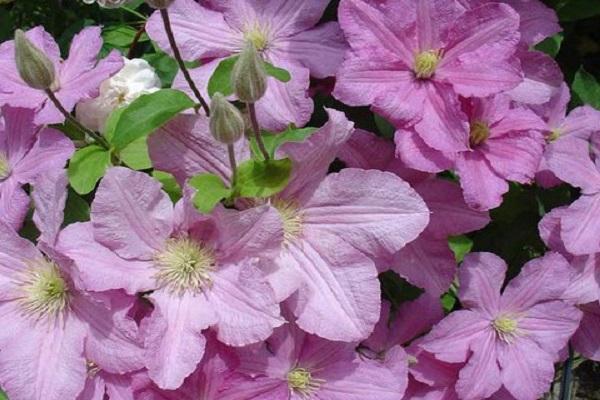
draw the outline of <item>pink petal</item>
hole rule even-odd
[[[570,277],[572,272],[568,263],[562,256],[557,253],[548,253],[543,257],[535,259],[525,264],[518,276],[512,279],[503,292],[501,303],[501,308],[506,311],[513,312],[523,312],[528,310],[537,303],[559,299],[569,285]]]
[[[474,56],[470,54],[468,56],[462,55],[463,61],[442,66],[436,74],[436,79],[445,83],[451,84],[453,88],[459,95],[467,97],[475,96],[480,97],[484,97],[512,89],[518,88],[523,81],[523,77],[520,66],[517,62],[498,62],[494,64],[487,59],[487,53],[484,57],[480,55]]]
[[[587,305],[582,308],[584,312],[580,327],[573,337],[572,342],[576,351],[580,352],[585,357],[595,361],[600,361],[600,307],[597,302]]]
[[[499,390],[502,384],[501,374],[497,359],[498,355],[495,334],[489,331],[483,335],[473,344],[472,348],[473,354],[464,368],[462,368],[459,374],[459,379],[456,384],[456,391],[461,399],[470,400],[487,398]]]
[[[526,314],[518,323],[518,327],[524,331],[527,338],[537,343],[539,347],[549,354],[554,354],[555,359],[558,359],[559,352],[566,346],[569,340],[579,326],[582,314],[576,307],[567,304],[561,301],[551,301],[549,302],[537,304],[528,310]]]
[[[346,166],[351,168],[374,169],[384,170],[394,158],[394,147],[393,143],[370,132],[360,129],[355,129],[352,135],[340,149],[338,153],[338,158],[344,162]]]
[[[394,138],[396,146],[396,156],[400,158],[408,167],[423,171],[434,173],[441,172],[452,168],[453,164],[453,155],[449,153],[445,153],[437,150],[427,145],[421,137],[413,130],[396,130]]]
[[[32,109],[18,108],[4,106],[1,110],[3,124],[0,127],[2,133],[0,145],[8,157],[10,165],[17,165],[30,150],[35,142],[39,128],[35,125],[34,120],[35,113]]]
[[[435,324],[443,319],[444,313],[438,297],[429,293],[425,293],[415,300],[401,304],[398,310],[396,317],[390,325],[390,337],[394,339],[394,344],[406,344],[429,330]]]
[[[210,61],[204,62],[199,66],[188,70],[193,81],[203,97],[203,98],[208,100],[210,97],[208,93],[208,84],[213,74],[221,61],[225,60],[225,58],[217,58]],[[180,70],[175,77],[172,84],[172,88],[185,92],[191,99],[196,99],[194,94],[183,74]],[[187,110],[186,113],[192,114],[193,110]]]
[[[5,223],[0,222],[0,301],[2,302],[20,298],[22,295],[18,282],[20,281],[19,276],[25,272],[28,268],[28,261],[38,259],[43,256],[34,245],[29,241],[19,236],[18,233]]]
[[[92,378],[88,376],[83,391],[79,395],[76,400],[104,400],[106,390],[105,383],[101,377],[97,376]]]
[[[65,169],[59,169],[57,170],[50,170],[39,178],[33,188],[32,194],[32,198],[34,202],[35,210],[33,217],[34,223],[41,233],[38,241],[54,248],[64,217],[64,212],[67,196],[68,177]]]
[[[597,280],[596,275],[597,271],[600,271],[600,255],[594,254],[595,255],[575,257],[571,262],[573,270],[570,283],[567,289],[562,296],[569,304],[584,304],[600,300],[600,280]]]
[[[74,261],[80,278],[85,289],[93,291],[103,291],[115,289],[124,289],[127,293],[134,295],[138,292],[145,292],[156,288],[156,283],[154,277],[155,271],[150,261],[124,260],[106,247],[95,241],[93,228],[91,223],[76,223],[68,226],[60,233],[57,245],[57,250]]]
[[[565,248],[561,236],[561,220],[565,213],[568,207],[560,207],[554,209],[543,217],[538,226],[540,236],[546,245],[548,247],[552,250],[560,253],[567,258],[569,254]]]
[[[584,106],[576,108],[569,113],[560,129],[562,131],[561,138],[568,138],[575,137],[585,139],[589,138],[591,134],[600,130],[599,126],[600,124],[600,111],[597,110],[585,104]]]
[[[470,353],[470,348],[473,342],[479,338],[485,337],[490,328],[490,321],[485,319],[479,314],[473,311],[467,310],[454,311],[432,328],[432,331],[425,337],[420,347],[429,352],[434,353],[437,359],[444,361],[457,363],[466,361]]]
[[[544,140],[541,134],[535,133],[530,136],[521,135],[517,137],[513,136],[506,136],[488,139],[480,148],[485,157],[495,172],[500,176],[508,180],[525,184],[532,181],[538,169],[544,150]]]
[[[475,151],[469,153],[465,153],[458,157],[457,156],[456,167],[461,179],[460,182],[463,189],[464,198],[469,206],[479,211],[488,210],[497,207],[502,203],[502,195],[510,190],[506,181],[505,181],[493,171],[489,163],[481,152]]]
[[[150,260],[156,250],[160,250],[173,229],[173,205],[167,194],[162,191],[160,183],[144,173],[135,171],[120,167],[115,167],[108,170],[100,184],[93,203],[91,213],[95,239],[124,258]]]
[[[589,141],[573,136],[555,142],[550,144],[547,148],[545,156],[551,171],[560,179],[574,186],[579,187],[586,193],[595,193],[600,191],[600,172],[589,157]]]
[[[491,253],[480,252],[467,254],[459,270],[460,291],[459,296],[462,304],[468,308],[480,310],[484,312],[492,318],[498,313],[500,304],[500,291],[503,285],[507,268],[506,263],[499,257]]]
[[[181,295],[171,294],[163,289],[154,292],[150,297],[156,307],[152,315],[143,328],[145,332],[146,364],[150,378],[162,389],[176,389],[181,386],[185,378],[195,370],[204,353],[206,340],[201,332],[216,322],[215,311],[203,295],[195,296],[188,293]]]
[[[303,225],[315,232],[327,232],[337,236],[342,240],[371,256],[378,257],[394,254],[406,244],[416,238],[423,230],[429,221],[429,213],[423,201],[410,186],[393,174],[374,170],[344,169],[340,173],[328,175],[305,206],[303,212]]]
[[[585,255],[600,252],[600,225],[598,219],[600,215],[600,194],[594,195],[583,195],[565,210],[561,219],[561,236],[564,242],[566,249],[571,253],[577,255]]]
[[[514,343],[500,348],[498,360],[502,369],[502,382],[508,391],[519,400],[534,400],[538,399],[549,389],[554,376],[554,369],[552,357],[527,338],[520,338]]]
[[[274,329],[285,322],[281,317],[278,303],[275,299],[274,293],[267,283],[263,273],[250,261],[245,261],[235,265],[224,265],[214,276],[213,286],[208,296],[208,300],[217,317],[216,330],[220,341],[231,346],[242,346],[258,342],[269,337]]]
[[[203,58],[225,57],[240,49],[243,42],[241,34],[232,29],[225,21],[222,14],[208,9],[191,0],[177,0],[168,8],[171,24],[175,38],[184,59],[188,61],[192,61]],[[146,30],[151,39],[156,42],[163,51],[172,54],[172,52],[160,13],[156,11],[147,21]]]
[[[274,52],[280,58],[288,59],[309,69],[311,75],[319,78],[323,78],[335,75],[344,58],[346,47],[345,40],[339,25],[337,22],[328,22],[317,27],[306,31],[301,32],[287,38],[277,40],[274,49],[269,49],[269,53]]]
[[[86,377],[86,361],[83,354],[83,350],[85,334],[85,325],[71,314],[66,317],[64,321],[54,323],[47,319],[43,319],[23,330],[9,341],[4,343],[0,359],[0,382],[11,399],[54,400],[75,399],[84,388]]]
[[[536,44],[540,42],[547,37],[554,35],[562,30],[558,22],[558,18],[555,11],[542,3],[541,1],[521,0],[505,0],[505,2],[515,9],[520,14],[520,24],[521,40],[529,45]]]
[[[180,115],[162,127],[148,138],[149,153],[155,169],[168,172],[174,175],[182,187],[186,180],[200,173],[209,173],[216,174],[226,182],[230,182],[231,172],[226,146],[215,140],[209,132],[208,120],[205,116],[189,115]],[[239,141],[235,147],[237,159],[241,161],[250,157],[248,147],[243,141]]]
[[[1,183],[0,184],[0,222],[6,223],[15,230],[19,230],[22,226],[29,208],[30,200],[26,192],[22,189],[20,184],[14,179],[9,179]]]
[[[242,400],[246,399],[259,400],[290,399],[290,390],[286,381],[280,379],[276,379],[265,377],[261,377],[254,379],[240,375],[230,380],[229,385],[219,396],[218,400]]]
[[[543,105],[559,92],[564,78],[560,67],[553,58],[544,53],[520,48],[518,55],[524,75],[524,80],[517,86],[513,89],[508,91],[507,95],[513,100],[520,103],[539,105]]]
[[[303,330],[331,340],[354,341],[366,338],[371,332],[379,317],[380,299],[380,291],[375,268],[371,261],[343,242],[328,235],[321,235],[312,240],[302,240],[290,244],[285,252],[287,256],[277,261],[280,269],[292,269],[300,279],[300,288],[294,299],[293,310],[298,319],[297,323]],[[333,247],[336,251],[332,252]]]

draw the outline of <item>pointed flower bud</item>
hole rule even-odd
[[[264,62],[253,43],[248,42],[245,48],[241,53],[233,69],[232,76],[232,82],[235,93],[240,101],[247,103],[254,103],[264,96],[267,86],[267,77]]]
[[[239,140],[244,135],[245,125],[241,112],[220,93],[215,93],[212,99],[211,106],[211,113],[209,125],[211,133],[215,139],[225,144],[232,144]]]
[[[146,3],[151,7],[155,9],[165,9],[169,7],[173,2],[175,0],[146,0]]]
[[[56,74],[54,65],[50,59],[27,38],[22,30],[15,31],[15,56],[17,68],[20,76],[27,85],[33,88],[43,90],[50,89],[55,81]]]

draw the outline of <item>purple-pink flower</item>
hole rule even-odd
[[[225,1],[221,0],[204,0],[199,3],[192,0],[176,0],[169,9],[175,37],[181,49],[183,58],[187,60],[202,60],[203,65],[190,71],[194,80],[202,89],[205,97],[207,84],[215,69],[223,59],[240,52],[248,41],[253,43],[267,61],[290,72],[292,79],[287,84],[270,77],[266,94],[256,105],[258,118],[262,126],[274,130],[284,129],[290,122],[300,127],[307,123],[313,111],[313,103],[307,92],[310,84],[309,77],[324,78],[334,75],[342,61],[346,46],[337,21],[317,25],[329,1],[325,0],[270,0],[266,1],[248,0]],[[149,20],[146,28],[151,38],[157,42],[162,49],[170,53],[171,49],[159,13],[155,13]],[[187,84],[180,75],[174,82],[174,87],[189,91]]]
[[[69,225],[60,236],[59,248],[76,262],[85,289],[97,291],[124,289],[129,293],[153,291],[148,297],[156,307],[151,316],[141,323],[146,352],[146,364],[150,377],[163,389],[177,389],[195,369],[203,356],[206,341],[201,331],[213,326],[219,340],[231,346],[243,346],[266,339],[275,327],[283,323],[275,296],[257,265],[256,258],[276,251],[281,244],[283,233],[279,217],[273,209],[263,206],[240,212],[219,207],[211,216],[202,216],[195,211],[187,196],[174,207],[168,196],[161,189],[160,183],[143,173],[116,166],[108,171],[101,183],[92,206],[91,223]]]
[[[30,201],[22,186],[26,184],[32,184],[43,172],[63,169],[74,150],[72,142],[61,133],[53,129],[41,127],[34,124],[34,114],[33,110],[5,106],[1,108],[0,125],[0,220],[8,224],[16,230],[20,229],[28,209]]]
[[[519,15],[506,4],[490,3],[468,10],[452,1],[424,0],[389,0],[377,2],[367,2],[363,0],[342,0],[339,13],[340,23],[351,46],[344,63],[337,75],[337,83],[334,94],[339,100],[353,106],[372,105],[372,109],[398,126],[413,126],[421,139],[429,146],[440,151],[453,152],[469,149],[469,123],[467,115],[462,111],[459,96],[487,97],[516,87],[523,79],[518,60],[514,55],[519,41]]]
[[[467,362],[459,375],[456,390],[461,399],[469,400],[489,397],[503,387],[516,398],[522,400],[536,400],[550,387],[554,374],[554,362],[558,360],[559,354],[578,327],[582,314],[577,308],[565,301],[563,295],[569,284],[571,272],[568,262],[555,252],[525,264],[520,274],[509,283],[501,294],[507,267],[503,260],[490,253],[473,253],[468,255],[459,270],[460,300],[465,309],[453,312],[433,328],[432,332],[424,339],[421,347],[443,361],[455,363]]]
[[[123,64],[122,58],[117,50],[113,50],[107,57],[99,61],[97,58],[103,44],[100,27],[89,27],[84,29],[73,38],[69,52],[69,58],[62,60],[58,43],[40,26],[26,32],[27,38],[37,47],[44,52],[54,65],[56,73],[56,79],[51,89],[67,111],[73,110],[77,102],[97,96],[99,87],[102,82],[120,70]],[[14,41],[6,41],[0,45],[0,106],[6,104],[16,107],[23,107],[32,108],[36,110],[35,124],[43,124],[62,123],[65,117],[48,98],[43,91],[31,88],[21,79],[16,67]]]

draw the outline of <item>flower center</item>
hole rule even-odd
[[[244,33],[245,40],[251,42],[257,50],[260,52],[264,50],[268,47],[269,43],[269,36],[268,31],[266,28],[255,22],[247,27]]]
[[[198,292],[211,285],[212,282],[211,275],[215,268],[215,260],[213,252],[208,248],[188,238],[177,238],[168,240],[164,250],[156,254],[154,258],[155,264],[158,269],[156,278],[160,285],[168,287],[172,291],[181,294],[187,291]]]
[[[512,316],[505,315],[501,315],[492,322],[492,325],[500,339],[507,343],[511,343],[519,334],[518,322],[516,318]]]
[[[547,138],[547,141],[550,142],[557,141],[555,140],[559,139],[562,134],[561,130],[557,128],[553,129],[552,129],[550,134]]]
[[[299,207],[292,202],[277,199],[272,202],[272,204],[278,211],[282,220],[284,233],[284,243],[288,243],[297,238],[302,233],[302,216]]]
[[[39,317],[49,316],[54,317],[67,309],[69,301],[69,290],[68,285],[61,275],[58,266],[53,262],[46,259],[40,259],[31,263],[31,269],[26,274],[23,285],[24,296],[21,301],[24,308],[27,313]]]
[[[427,50],[429,51],[424,51],[417,54],[414,61],[414,73],[418,79],[427,79],[431,78],[434,74],[441,60],[441,50]]]
[[[88,377],[93,378],[101,371],[101,368],[94,362],[90,360],[86,360],[86,365],[87,373]]]
[[[2,152],[0,152],[0,182],[1,182],[9,177],[11,172],[9,161],[7,155]]]
[[[489,138],[490,134],[490,129],[487,123],[480,121],[476,121],[470,124],[470,142],[472,146],[478,146]]]
[[[297,367],[290,371],[287,375],[288,386],[290,390],[295,392],[299,394],[302,398],[308,399],[315,392],[319,390],[321,383],[322,385],[325,381],[321,379],[313,378],[311,372],[304,368]]]

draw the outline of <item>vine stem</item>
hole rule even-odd
[[[128,51],[127,58],[130,59],[133,57],[135,49],[141,38],[145,31],[145,24],[142,24],[140,28],[137,31],[130,46]]]
[[[110,146],[106,139],[97,133],[87,128],[83,125],[68,112],[64,107],[59,100],[55,95],[50,89],[46,89],[45,92],[50,100],[55,106],[65,117],[69,121],[83,133],[88,135],[93,138],[96,142],[107,150],[110,150]]]
[[[232,187],[235,187],[236,182],[237,178],[237,162],[236,162],[234,146],[233,144],[228,144],[227,147],[229,159],[230,164],[232,172]]]
[[[263,141],[261,133],[256,114],[255,103],[247,103],[247,107],[249,114],[252,126],[255,139],[260,150],[266,161],[270,160],[270,157],[266,148]]]
[[[164,26],[174,57],[186,80],[190,88],[201,105],[207,116],[210,116],[210,110],[208,105],[201,94],[199,90],[193,81],[187,68],[181,56],[181,54],[176,42],[171,25],[169,13],[165,7],[164,9],[160,9],[160,13],[163,21]]]
[[[572,368],[573,364],[573,348],[569,342],[569,355],[567,359],[564,364],[560,392],[559,400],[571,400],[571,397],[573,372]]]

